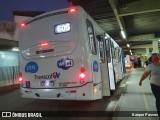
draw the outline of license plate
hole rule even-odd
[[[44,80],[45,81],[41,81],[41,86],[54,86],[54,81]]]

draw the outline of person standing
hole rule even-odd
[[[148,60],[148,65],[152,63],[152,58],[151,56]]]
[[[138,59],[138,67],[142,67],[142,64],[140,56]]]
[[[155,97],[156,101],[156,106],[159,118],[160,116],[160,58],[158,54],[156,53],[155,53],[151,55],[152,61],[152,63],[147,66],[145,71],[139,81],[139,86],[142,86],[142,81],[145,80],[151,73],[151,78],[150,83],[152,92]]]

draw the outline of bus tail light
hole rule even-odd
[[[85,68],[82,67],[80,70],[82,74],[83,73],[85,72]]]
[[[85,68],[82,67],[80,70],[79,79],[80,79],[80,83],[83,84],[84,82],[84,80],[86,76],[85,72]]]
[[[77,9],[74,8],[70,9],[70,12],[75,12],[76,10]]]
[[[19,77],[18,81],[19,79],[19,82],[21,82],[23,81],[22,77]]]
[[[81,78],[79,79],[85,79],[85,74],[84,73],[80,73],[79,77]]]
[[[21,27],[25,27],[27,25],[25,23],[21,23],[20,25]]]
[[[18,82],[23,82],[22,73],[19,73]]]

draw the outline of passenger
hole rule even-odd
[[[140,58],[138,58],[138,67],[142,67],[142,63]]]
[[[148,60],[146,55],[144,58],[144,63],[143,67],[144,67],[148,66]]]
[[[141,62],[141,67],[144,67],[145,63],[146,59],[145,61],[145,56],[141,56],[140,58]]]
[[[134,62],[134,68],[137,68],[138,66],[138,59],[136,58]]]
[[[145,63],[146,66],[148,66],[148,64],[149,60],[146,60]]]
[[[152,63],[152,58],[151,56],[148,60],[148,65]]]
[[[152,92],[155,97],[156,101],[156,106],[159,118],[160,116],[160,58],[158,54],[156,53],[155,53],[151,55],[152,61],[152,63],[147,66],[146,69],[141,78],[139,81],[139,86],[143,85],[142,84],[142,81],[146,79],[144,78],[147,78],[151,73],[151,79],[150,83]]]
[[[151,58],[147,58],[149,59],[145,61],[146,66],[147,66],[152,63],[152,57],[149,57]]]

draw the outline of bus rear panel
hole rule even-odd
[[[91,64],[94,64],[88,60],[83,58],[88,58],[89,53],[86,52],[85,41],[80,39],[81,33],[77,32],[81,24],[79,22],[80,18],[79,17],[81,12],[77,12],[81,10],[79,7],[75,7],[75,11],[70,11],[70,9],[63,9],[63,10],[46,13],[30,19],[24,22],[21,28],[20,33],[19,41],[20,55],[20,73],[19,80],[21,84],[21,93],[22,97],[26,98],[49,99],[77,100],[87,100],[100,99],[102,96],[95,98],[94,95],[97,90],[94,90],[94,86],[92,76],[93,78],[92,72],[93,72]],[[102,87],[99,85],[99,89]],[[87,26],[83,26],[84,28]]]

